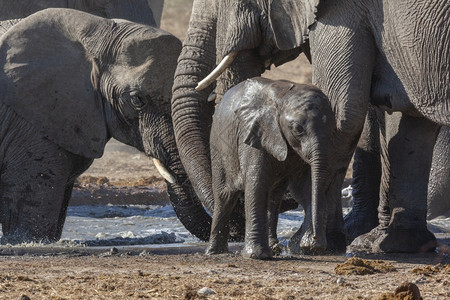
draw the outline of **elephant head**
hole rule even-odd
[[[211,187],[209,148],[209,134],[214,105],[206,101],[214,87],[209,85],[224,71],[223,75],[219,77],[215,90],[219,99],[230,88],[245,79],[260,75],[269,64],[278,65],[295,58],[301,51],[300,47],[305,41],[308,31],[308,26],[314,23],[317,0],[304,1],[284,0],[265,1],[261,0],[248,0],[244,1],[230,0],[217,1],[195,0],[193,6],[189,28],[178,63],[174,82],[172,104],[172,114],[176,139],[182,161],[197,193],[207,210],[213,211],[213,199]],[[207,76],[223,58],[224,60],[211,76]]]
[[[171,90],[176,63],[181,47],[180,41],[172,35],[157,28],[120,20],[109,20],[75,10],[51,8],[36,13],[17,24],[0,39],[0,63],[4,70],[0,75],[1,90],[6,91],[1,100],[42,132],[44,136],[70,152],[91,159],[102,156],[105,144],[112,137],[145,152],[149,156],[156,159],[157,166],[168,183],[169,197],[180,220],[189,230],[203,239],[208,238],[190,225],[198,218],[208,221],[201,213],[206,213],[195,206],[199,202],[192,189],[180,160],[174,137],[170,111]],[[204,227],[209,224],[200,224]]]

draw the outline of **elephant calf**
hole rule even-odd
[[[246,219],[244,257],[263,259],[273,256],[269,245],[277,242],[276,229],[280,201],[287,187],[293,196],[305,209],[306,215],[302,231],[301,243],[315,250],[323,250],[327,247],[326,230],[327,206],[325,202],[324,190],[328,181],[328,159],[332,145],[332,136],[335,129],[335,120],[328,99],[320,90],[313,86],[296,84],[288,81],[274,81],[262,78],[253,78],[239,84],[226,93],[216,111],[213,121],[210,142],[211,147],[213,190],[215,202],[208,254],[228,252],[228,238],[230,214],[239,199],[244,198]]]
[[[175,141],[170,114],[171,89],[177,58],[181,49],[181,42],[174,36],[157,28],[121,20],[111,20],[70,9],[52,8],[35,13],[15,25],[0,38],[0,218],[5,241],[15,243],[30,241],[55,241],[60,238],[70,197],[75,179],[90,166],[94,159],[102,156],[106,142],[112,137],[141,151],[154,158],[168,183],[169,197],[182,222],[186,225],[192,216],[186,203],[198,203],[181,163]]]

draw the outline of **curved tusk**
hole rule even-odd
[[[167,181],[172,184],[176,183],[176,179],[175,178],[165,167],[160,160],[156,159],[157,158],[152,158],[152,160],[155,166],[162,177]]]
[[[216,67],[208,76],[198,83],[197,88],[196,86],[195,90],[199,91],[204,89],[214,82],[232,63],[236,57],[238,53],[237,51],[232,51],[222,59],[222,60]]]

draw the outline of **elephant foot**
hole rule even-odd
[[[47,222],[32,222],[23,218],[17,218],[16,222],[6,223],[2,223],[2,227],[3,235],[1,239],[1,244],[9,244],[34,243],[40,243],[47,244],[55,242],[59,240],[61,236],[62,231],[62,227],[57,226],[56,221],[55,223]]]
[[[386,233],[387,228],[384,226],[379,225],[367,233],[366,233],[355,238],[351,244],[347,247],[347,252],[350,253],[361,253],[359,252],[368,253],[372,253],[372,245],[373,247],[375,241],[381,236],[385,235]]]
[[[242,252],[242,256],[245,258],[257,259],[264,260],[272,259],[273,255],[271,248],[267,246],[267,247],[252,243],[245,243]]]
[[[344,218],[344,231],[346,235],[347,242],[350,243],[357,237],[369,232],[379,224],[378,219],[377,210],[368,210],[370,209],[362,210],[358,210],[352,209]]]
[[[228,248],[228,244],[227,242],[223,243],[220,242],[210,241],[205,253],[207,255],[211,255],[227,253],[229,252]]]
[[[436,237],[425,227],[421,228],[397,228],[378,226],[368,233],[356,238],[348,248],[348,252],[359,252],[378,253],[382,252],[387,253],[421,253],[434,251],[437,245]]]
[[[43,235],[37,236],[29,232],[29,231],[17,229],[12,232],[9,232],[3,235],[0,242],[2,244],[10,244],[15,245],[23,243],[38,243],[47,244],[55,242],[59,240],[59,237],[55,237],[51,234],[47,235]]]
[[[327,239],[319,239],[313,236],[312,231],[308,229],[304,231],[302,229],[303,225],[291,238],[288,244],[288,248],[291,254],[300,254],[317,255],[325,253],[327,246]]]

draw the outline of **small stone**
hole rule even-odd
[[[343,285],[345,282],[343,278],[339,277],[336,282],[338,285]]]
[[[22,295],[20,299],[21,300],[32,300],[26,295]]]
[[[204,287],[197,291],[197,294],[203,296],[207,296],[216,294],[216,292],[210,288],[206,287]]]
[[[118,252],[120,251],[116,248],[114,247],[110,249],[110,254],[113,255],[120,253]]]

